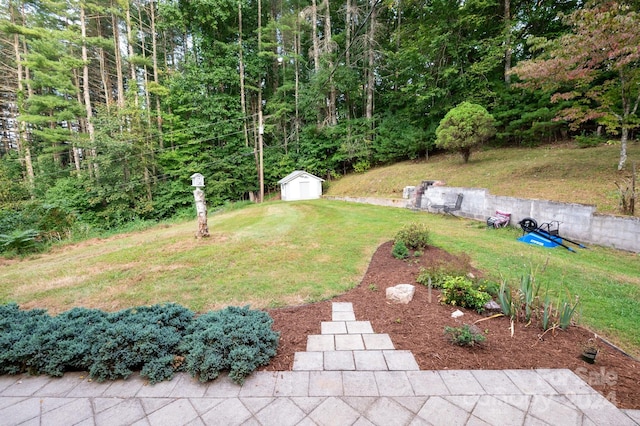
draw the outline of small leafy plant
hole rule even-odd
[[[475,325],[464,324],[462,327],[455,327],[445,326],[444,332],[452,343],[461,346],[466,346],[471,347],[483,343],[486,339],[481,330]]]
[[[393,247],[392,252],[393,257],[397,259],[407,259],[409,256],[409,251],[407,247],[403,241],[396,241]]]
[[[408,249],[415,250],[423,250],[427,248],[429,243],[429,231],[426,224],[410,223],[401,228],[396,235],[394,241],[395,243],[402,242]]]
[[[468,277],[449,277],[445,282],[442,288],[441,303],[448,304],[465,308],[473,309],[479,312],[484,311],[484,305],[492,298],[489,294],[483,291],[476,289],[473,282]]]

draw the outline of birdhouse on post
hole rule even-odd
[[[200,188],[204,187],[204,176],[199,173],[195,173],[190,177],[192,181],[192,186],[196,187],[193,193],[195,201],[198,223],[198,230],[195,235],[198,239],[205,237],[209,237],[209,233],[207,221],[207,211],[205,195],[204,191]]]
[[[206,186],[204,184],[204,177],[201,173],[195,173],[190,177],[192,181],[192,186],[193,186],[198,188]]]

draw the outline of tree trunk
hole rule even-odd
[[[328,114],[328,123],[333,126],[337,125],[336,96],[337,98],[336,88],[333,79],[333,61],[332,54],[333,56],[332,34],[330,14],[330,7],[329,0],[324,0],[323,4],[324,4],[325,17],[324,24],[324,50],[328,60],[328,65],[330,74],[329,79],[329,91],[328,106],[327,110]]]
[[[19,156],[24,165],[27,184],[30,192],[34,191],[35,177],[31,155],[30,144],[26,123],[23,121],[18,120],[18,134],[17,140]],[[16,119],[19,119],[24,109],[24,82],[23,73],[28,77],[28,67],[23,67],[21,58],[20,39],[17,33],[13,35],[13,43],[16,65],[16,80],[17,84],[16,101]],[[9,2],[9,13],[11,17],[12,23],[15,23],[15,14],[13,8],[13,2]],[[31,94],[31,89],[27,80],[26,84],[28,93]],[[23,42],[23,50],[26,54],[26,44]],[[24,15],[21,20],[24,22]]]
[[[136,67],[132,60],[134,56],[134,43],[133,30],[131,22],[130,5],[128,1],[126,1],[125,20],[127,36],[127,40],[129,63],[130,73],[129,90],[132,92],[134,100],[134,104],[137,108],[139,105],[139,96],[138,91],[136,71]]]
[[[312,10],[311,8],[312,16],[311,20],[312,34],[313,55],[314,65],[314,70],[316,74],[320,71],[319,55],[319,43],[317,31],[317,19],[318,21],[317,12],[317,4],[316,0],[312,0]]]
[[[366,98],[366,120],[373,120],[374,106],[374,97],[375,75],[374,71],[375,61],[374,43],[376,19],[377,12],[375,8],[375,3],[371,2],[371,7],[369,27],[367,42],[367,54],[368,60]]]
[[[504,0],[504,21],[506,34],[505,43],[505,56],[504,75],[504,79],[505,83],[510,84],[511,80],[510,72],[511,68],[512,57],[511,38],[511,15],[510,6],[511,8],[510,0]]]
[[[95,145],[95,132],[93,122],[93,115],[89,83],[89,64],[86,37],[87,37],[86,30],[85,10],[81,2],[80,5],[80,19],[81,29],[82,45],[81,52],[83,64],[83,91],[84,103],[86,114],[86,128],[89,138],[90,149],[89,149],[92,159],[95,159],[97,155]],[[77,168],[79,172],[80,169],[79,159],[75,160],[78,161]],[[93,168],[96,173],[97,171],[97,164],[94,164]]]
[[[153,75],[154,81],[159,86],[158,60],[157,57],[158,53],[157,44],[157,39],[155,23],[155,2],[151,0],[149,5],[150,9],[151,34],[152,44]],[[156,117],[156,122],[158,133],[159,145],[163,149],[162,119],[160,98],[157,94],[155,97]]]
[[[629,131],[627,127],[623,125],[621,132],[621,142],[620,155],[618,167],[619,171],[624,169],[627,158],[627,151],[628,135]]]
[[[98,57],[102,86],[104,94],[104,101],[106,108],[107,114],[109,114],[112,102],[112,85],[110,75],[107,70],[106,61],[106,55],[105,51],[102,47],[98,47]],[[101,28],[101,23],[100,19],[96,19],[98,37],[102,37]]]
[[[245,88],[245,73],[243,55],[243,34],[242,23],[243,25],[242,16],[242,2],[238,1],[238,22],[239,32],[238,41],[239,53],[240,93],[241,109],[243,120],[243,129],[245,142],[245,146],[249,147],[249,139],[247,121],[246,95]]]
[[[262,75],[260,75],[258,82],[258,106],[257,104],[258,112],[258,156],[259,162],[258,167],[259,189],[259,198],[258,202],[261,203],[264,201],[264,181],[263,158],[263,121],[262,98]],[[261,0],[258,0],[258,26],[257,30],[258,40],[258,55],[260,55],[262,46],[261,42],[262,30],[261,26],[262,20],[261,16],[262,14],[262,5]]]
[[[114,53],[117,84],[117,107],[122,110],[125,106],[124,89],[124,79],[122,71],[122,57],[120,51],[120,35],[118,19],[114,9],[112,12],[112,27],[114,43]],[[112,1],[112,8],[115,8],[117,4]]]
[[[296,56],[294,61],[295,67],[295,95],[294,93],[295,101],[295,126],[296,148],[296,152],[298,152],[300,139],[299,137],[300,129],[299,101],[299,94],[300,72],[300,62],[299,60],[301,52],[301,44],[300,35],[301,31],[300,26],[300,16],[299,12],[296,16],[295,48],[295,52]]]

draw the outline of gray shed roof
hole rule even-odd
[[[324,179],[322,179],[316,176],[305,171],[297,170],[292,172],[277,182],[279,184],[284,184],[289,182],[302,175],[307,175],[310,177],[320,181],[324,181]]]

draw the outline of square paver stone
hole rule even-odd
[[[473,370],[472,374],[484,389],[489,393],[493,395],[503,394],[523,394],[520,390],[502,370]]]
[[[321,334],[325,335],[326,334],[346,334],[347,330],[346,325],[344,321],[332,321],[330,322],[321,322]]]
[[[309,390],[309,396],[343,396],[343,389],[342,372],[336,371],[314,371],[310,373]]]
[[[395,349],[392,340],[388,334],[363,334],[363,338],[366,350],[391,350]]]
[[[332,312],[345,312],[345,311],[349,312],[349,311],[353,312],[353,304],[350,302],[333,302],[332,305]]]
[[[334,335],[330,334],[325,335],[311,335],[307,336],[307,346],[306,350],[310,352],[319,351],[331,351],[335,349]]]
[[[293,371],[314,371],[323,370],[324,366],[323,359],[323,352],[296,352],[294,355]]]
[[[361,334],[351,334],[347,335],[336,335],[335,338],[336,350],[363,350],[365,349],[363,340]]]
[[[486,393],[480,384],[475,378],[471,371],[463,370],[442,370],[438,372],[447,387],[452,395],[481,395]]]
[[[374,333],[370,321],[353,321],[346,323],[347,331],[350,334],[370,334]]]
[[[277,375],[274,395],[280,397],[284,396],[289,397],[304,397],[308,396],[309,380],[309,371],[280,371]]]
[[[338,371],[346,371],[355,370],[355,366],[353,354],[353,351],[330,351],[324,353],[324,369],[331,371],[331,370]]]
[[[355,321],[355,314],[352,312],[333,312],[332,315],[332,321]]]
[[[344,395],[352,397],[376,397],[379,395],[376,381],[373,372],[369,371],[345,371],[343,374],[343,379]]]
[[[404,371],[414,371],[420,369],[411,351],[397,350],[384,350],[383,353],[389,370]]]
[[[367,350],[365,351],[353,351],[356,366],[356,370],[361,371],[384,371],[389,370],[383,354],[381,350]]]
[[[529,394],[533,395],[538,394],[546,395],[559,394],[543,377],[533,370],[505,370],[505,373],[518,388],[525,394]]]
[[[415,394],[421,396],[444,395],[450,395],[449,391],[441,377],[437,371],[408,371],[406,374],[414,390]]]
[[[255,397],[264,397],[273,396],[275,388],[277,373],[275,372],[257,371],[248,376],[243,384],[239,394],[240,397],[254,396]]]
[[[405,372],[399,371],[376,371],[374,372],[380,396],[416,396],[411,385]]]

